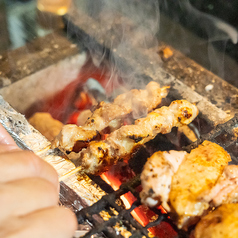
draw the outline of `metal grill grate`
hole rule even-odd
[[[146,226],[144,227],[135,220],[130,213],[133,210],[140,205],[141,205],[140,201],[139,194],[136,189],[141,183],[139,174],[130,181],[121,185],[119,190],[113,192],[108,195],[103,196],[100,200],[91,206],[83,209],[77,212],[76,215],[78,219],[78,223],[81,224],[87,220],[93,224],[93,228],[83,237],[90,237],[95,234],[99,234],[102,232],[108,237],[120,237],[112,227],[117,223],[125,227],[131,233],[131,237],[149,237],[147,228],[153,227],[159,225],[162,221],[169,223],[172,227],[177,233],[179,237],[188,237],[189,235],[183,231],[179,231],[175,225],[172,222],[168,214],[164,214],[157,208],[150,209],[158,215],[158,217],[155,221],[151,222]],[[117,200],[120,196],[127,193],[127,192],[131,192],[137,199],[137,201],[133,203],[130,209],[126,210],[122,206],[118,205]],[[97,215],[102,211],[107,211],[110,213],[111,209],[115,209],[119,214],[112,216],[109,220],[105,221]]]
[[[201,136],[201,138],[195,142],[186,147],[185,146],[185,150],[189,152],[193,149],[195,148],[205,140],[208,140],[214,142],[218,144],[230,153],[232,159],[232,163],[238,164],[237,156],[238,158],[238,139],[237,141],[238,135],[238,114],[234,114],[236,115],[231,119],[223,124],[216,126],[213,130],[206,134]]]

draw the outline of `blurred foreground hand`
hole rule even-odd
[[[58,176],[53,167],[30,151],[23,151],[19,149],[11,137],[0,124],[0,238],[50,238],[54,237],[61,238],[72,238],[77,226],[77,221],[75,215],[69,210],[63,207],[58,207],[58,199],[59,189]]]

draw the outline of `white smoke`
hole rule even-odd
[[[134,49],[141,49],[145,51],[152,49],[149,53],[151,58],[155,57],[158,61],[158,57],[156,50],[158,43],[158,36],[164,33],[160,31],[160,7],[167,8],[167,15],[170,15],[170,8],[174,5],[177,11],[182,13],[183,20],[186,19],[187,23],[190,27],[198,27],[206,36],[206,42],[207,46],[202,46],[207,48],[206,56],[209,60],[206,67],[221,77],[224,77],[224,60],[220,53],[214,48],[214,44],[219,43],[223,48],[224,55],[227,41],[231,41],[235,44],[238,40],[238,32],[233,26],[218,18],[198,10],[192,6],[189,0],[178,0],[176,1],[168,0],[87,0],[79,0],[78,6],[82,8],[93,18],[100,23],[102,28],[106,28],[108,32],[115,33],[112,38],[108,37],[107,42],[112,52],[117,54],[117,56],[125,55],[129,55],[137,64],[132,67],[126,66],[122,59],[115,59],[112,55],[96,47],[93,42],[88,42],[89,48],[95,65],[105,64],[105,59],[109,59],[108,65],[110,65],[111,73],[110,81],[107,83],[116,82],[117,88],[119,84],[127,87],[120,89],[125,91],[134,87],[138,88],[143,87],[143,81],[140,77],[140,67],[149,63],[144,61],[134,53]],[[179,34],[175,27],[170,25],[169,36],[172,42],[177,42],[184,53],[191,53],[195,46],[198,52],[200,46],[188,39],[186,34],[181,33]],[[181,16],[175,15],[172,20],[180,24]],[[119,78],[125,79],[121,84]]]
[[[161,1],[162,16],[163,22],[170,21],[170,29],[166,30],[164,26],[161,26],[161,30],[159,34],[160,39],[167,41],[182,52],[195,60],[196,60],[206,68],[221,77],[226,79],[225,71],[225,67],[230,60],[225,56],[228,42],[230,46],[237,43],[238,39],[238,32],[236,28],[223,20],[210,14],[200,11],[193,6],[189,0],[180,0],[176,1],[166,0]],[[204,5],[207,3],[202,1]],[[175,24],[171,24],[172,21]]]
[[[188,0],[184,0],[186,1],[183,1],[184,6],[187,10],[190,17],[190,20],[195,19],[196,19],[200,22],[201,26],[205,29],[209,37],[210,42],[211,41],[230,40],[235,44],[237,43],[238,39],[238,32],[235,27],[234,27],[222,20],[216,17],[200,11],[195,8],[190,4]]]
[[[139,73],[141,65],[149,62],[143,62],[143,59],[136,57],[134,49],[141,49],[145,51],[149,49],[157,47],[158,43],[156,35],[159,30],[160,15],[159,6],[159,2],[156,0],[99,0],[79,0],[78,3],[78,7],[85,10],[88,15],[98,22],[100,22],[101,32],[100,30],[99,36],[103,32],[109,32],[108,37],[104,38],[108,41],[103,43],[109,45],[112,52],[112,54],[105,51],[105,49],[97,47],[94,42],[87,42],[87,45],[93,59],[94,64],[97,66],[104,64],[110,68],[111,76],[108,85],[115,84],[116,92],[119,93],[132,88],[142,88],[146,85]],[[122,56],[128,56],[136,63],[131,67],[125,63]],[[159,57],[155,50],[150,54],[152,54],[159,59]],[[97,34],[97,28],[94,33]],[[111,34],[114,37],[110,37]]]

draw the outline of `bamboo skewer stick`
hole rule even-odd
[[[83,168],[80,166],[78,167],[77,167],[74,169],[66,173],[59,177],[59,182],[63,181],[64,180],[65,180],[71,176],[75,174]]]
[[[34,152],[35,154],[41,157],[41,155],[51,149],[51,145],[48,146],[41,150]]]

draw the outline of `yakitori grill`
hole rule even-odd
[[[135,27],[131,18],[121,12],[108,17],[103,9],[89,8],[90,4],[86,6],[93,11],[84,11],[75,5],[63,18],[64,28],[37,39],[24,46],[1,55],[0,62],[0,94],[0,121],[22,149],[31,150],[55,167],[60,177],[60,205],[68,207],[74,211],[78,220],[78,230],[75,237],[159,237],[164,238],[187,237],[196,237],[195,227],[201,216],[196,216],[196,221],[179,226],[175,211],[169,205],[173,202],[168,200],[169,208],[162,202],[150,207],[142,201],[141,191],[144,189],[142,172],[147,160],[157,151],[184,151],[187,155],[207,141],[214,143],[229,153],[231,159],[229,165],[237,165],[238,147],[238,109],[237,104],[238,88],[213,73],[165,42],[154,42],[154,36],[145,47],[134,41]],[[45,133],[38,128],[39,121],[30,119],[36,113],[48,113],[53,117],[44,123],[53,123],[45,129]],[[47,136],[50,127],[61,130],[62,126],[67,129],[62,130],[59,135],[51,140]],[[201,215],[204,216],[213,209],[212,205]],[[126,42],[122,44],[123,34],[125,34]],[[156,122],[155,116],[162,118]],[[61,123],[56,125],[53,119]],[[150,194],[154,193],[152,188]]]

